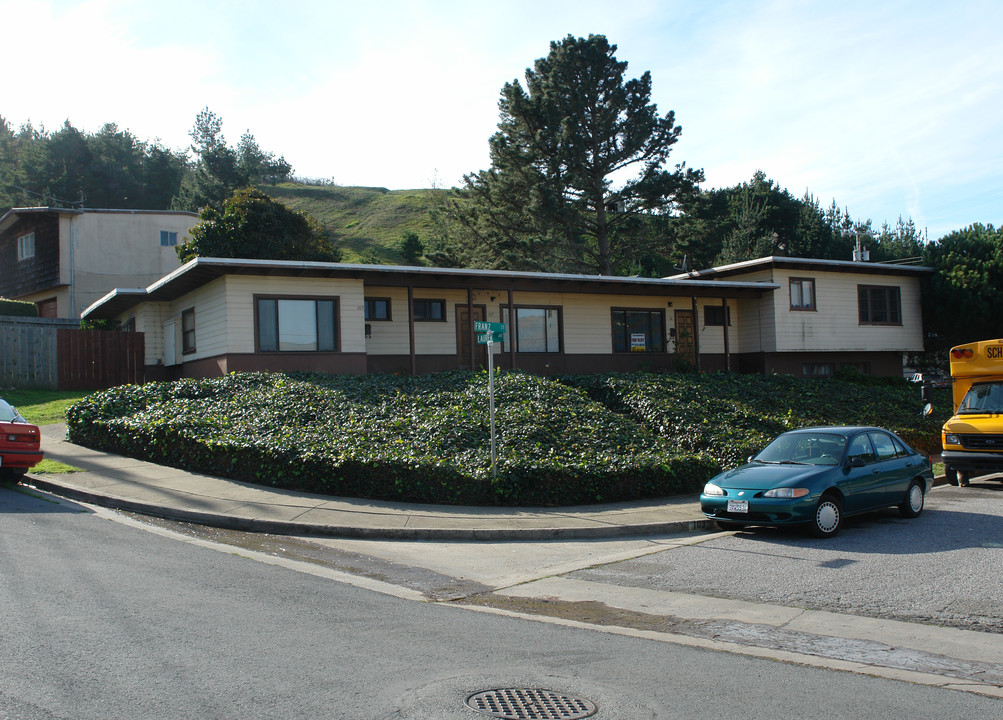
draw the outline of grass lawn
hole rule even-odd
[[[17,408],[20,413],[30,422],[37,425],[44,425],[65,422],[65,413],[67,408],[75,402],[89,394],[89,391],[61,391],[38,389],[8,389],[0,391],[0,396],[10,404]]]

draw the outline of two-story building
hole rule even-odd
[[[41,318],[78,318],[83,309],[116,287],[144,287],[181,266],[174,247],[183,241],[198,219],[196,213],[163,211],[76,209],[36,207],[12,209],[0,218],[0,297],[36,302]]]
[[[496,365],[544,374],[683,369],[777,372],[824,376],[849,365],[872,375],[901,375],[903,353],[923,350],[919,286],[929,269],[895,265],[772,257],[665,279],[457,269],[238,259],[197,258],[145,288],[119,288],[85,309],[84,317],[115,319],[127,328],[145,332],[147,378],[214,376],[244,370],[300,370],[342,373],[390,372],[411,374],[485,365],[487,345],[476,343],[478,320],[505,324],[504,339],[491,345]]]

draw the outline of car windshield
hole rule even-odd
[[[15,409],[4,400],[0,399],[0,421],[5,422],[23,422],[24,420]]]
[[[958,414],[989,413],[1003,413],[1003,382],[986,382],[973,384],[963,399],[959,407]]]
[[[754,458],[754,462],[823,465],[837,465],[845,449],[846,438],[840,434],[799,432],[782,435],[772,442]]]

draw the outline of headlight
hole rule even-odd
[[[958,434],[944,434],[944,444],[957,445],[961,445]]]
[[[723,489],[711,483],[707,483],[703,490],[703,494],[710,496],[724,496],[725,494]]]
[[[794,499],[804,497],[808,495],[810,491],[806,488],[776,488],[765,492],[763,497],[776,498],[781,498]]]

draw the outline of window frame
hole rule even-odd
[[[809,378],[833,378],[835,371],[835,364],[830,362],[820,362],[816,363],[802,363],[802,377]],[[809,367],[824,371],[822,372],[808,372]]]
[[[506,327],[502,348],[503,352],[508,353],[511,347],[510,343],[514,340],[515,353],[539,355],[546,354],[564,354],[563,321],[563,306],[553,305],[519,304],[514,305],[515,322],[510,321],[513,315],[511,306],[505,304],[500,306],[500,312],[499,316]],[[521,342],[518,328],[519,314],[523,310],[542,310],[544,314],[544,345],[549,349],[551,337],[547,333],[547,313],[556,312],[556,338],[557,349],[530,350],[520,348]]]
[[[178,241],[178,232],[176,231],[160,230],[160,247],[173,247],[177,245]]]
[[[293,355],[298,354],[341,353],[341,333],[342,325],[340,313],[340,296],[306,296],[283,294],[257,294],[253,296],[254,332],[254,350],[256,354],[272,353]],[[318,349],[300,350],[281,349],[282,340],[279,309],[278,304],[282,301],[305,301],[314,303],[315,313],[314,339]],[[262,349],[262,330],[261,305],[263,301],[275,302],[274,328],[275,348]],[[333,348],[321,348],[321,317],[317,309],[320,302],[329,302],[333,304],[331,316],[332,322],[331,335]]]
[[[447,322],[446,311],[446,299],[417,298],[412,299],[412,317],[415,322]],[[434,304],[439,306],[441,309],[440,317],[428,317],[427,313],[420,316],[417,311],[420,302],[424,307],[430,307]]]
[[[789,290],[790,310],[794,312],[817,312],[817,304],[816,283],[814,278],[798,277],[791,277],[789,280]],[[811,288],[811,302],[806,304],[804,301],[804,288],[806,285]],[[793,295],[795,286],[797,288],[801,303],[796,306]]]
[[[34,258],[36,254],[35,232],[33,231],[17,237],[17,256],[18,262],[26,261]]]
[[[612,307],[610,311],[611,327],[611,345],[613,354],[630,355],[635,353],[642,354],[653,354],[666,353],[668,349],[666,318],[666,311],[660,308]],[[661,348],[649,350],[633,350],[630,343],[629,330],[626,321],[627,313],[638,313],[657,314],[660,318],[659,328],[661,335]],[[624,350],[617,350],[616,315],[617,313],[624,313],[624,327],[628,334],[624,338]]]
[[[720,305],[704,305],[704,327],[724,327],[724,317],[726,314],[727,320],[727,326],[732,327],[732,322],[730,310],[730,306]],[[720,311],[721,317],[719,322],[717,316],[712,320],[710,316],[710,311],[713,311],[716,316]]]
[[[866,325],[877,326],[902,326],[901,286],[866,285],[857,285],[858,309],[858,324],[862,326]],[[885,311],[889,319],[881,321],[873,319],[874,313],[873,295],[879,291],[884,295]]]
[[[392,322],[392,309],[390,297],[364,297],[364,318],[365,322]],[[370,314],[370,305],[375,303],[385,303],[386,307],[386,313],[385,317],[375,317]]]
[[[196,320],[194,307],[182,310],[181,317],[182,355],[188,355],[193,354],[197,351],[196,340]]]

